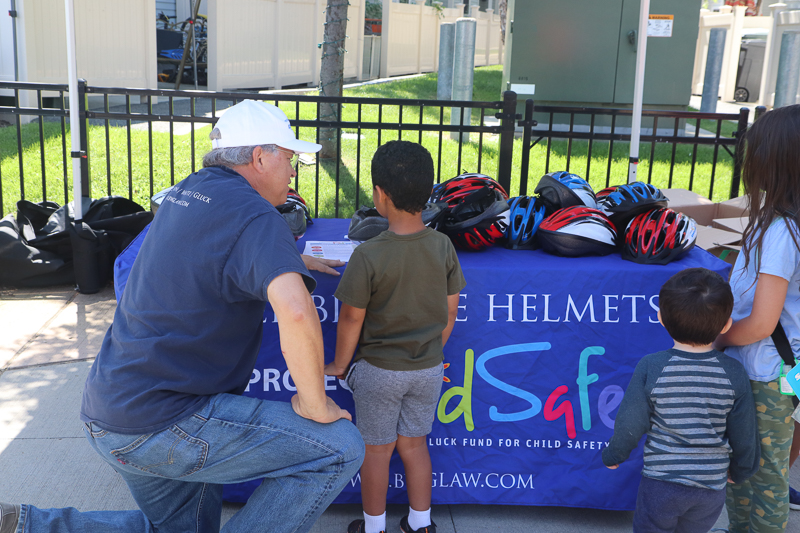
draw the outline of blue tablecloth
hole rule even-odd
[[[727,277],[730,266],[699,248],[667,266],[641,265],[622,260],[619,255],[567,259],[536,251],[512,251],[497,247],[480,252],[458,252],[467,283],[453,333],[445,349],[446,377],[434,427],[428,439],[434,472],[432,497],[435,504],[460,503],[570,506],[622,510],[633,510],[642,466],[641,447],[614,472],[604,467],[599,454],[611,436],[616,411],[637,361],[645,354],[670,347],[673,343],[656,318],[659,288],[674,272],[691,267],[706,267]],[[280,352],[274,315],[268,306],[265,316],[264,340],[247,394],[264,399],[289,400],[294,388]],[[334,355],[338,302],[332,297],[339,278],[314,272],[318,285],[313,297],[319,311],[328,362]],[[319,219],[308,229],[306,240],[343,240],[349,221]],[[405,502],[403,465],[395,453],[391,468],[389,502]],[[352,397],[333,376],[326,381],[329,395],[353,413]],[[225,486],[225,500],[244,502],[259,482]],[[340,503],[360,501],[360,481],[356,476],[336,500]]]
[[[435,504],[462,503],[571,506],[623,510],[634,510],[642,462],[641,447],[615,471],[604,468],[599,453],[611,436],[615,413],[637,361],[644,354],[671,347],[671,340],[656,319],[659,287],[675,272],[689,267],[706,267],[727,277],[730,266],[697,247],[680,260],[665,266],[640,265],[622,260],[619,256],[562,258],[535,251],[512,251],[497,247],[480,252],[458,252],[468,285],[462,293],[458,320],[445,350],[445,382],[429,444],[434,472],[432,497]],[[287,402],[295,390],[280,351],[273,311],[268,305],[265,315],[264,340],[246,395]],[[312,272],[319,283],[313,297],[319,311],[328,362],[333,359],[338,303],[332,296],[340,278]],[[307,229],[306,240],[343,240],[349,221],[320,219]],[[144,235],[144,231],[118,259],[115,265],[115,286],[119,298]],[[389,502],[405,503],[403,466],[395,454],[391,467]],[[227,501],[246,501],[259,481],[226,486],[223,495]],[[330,396],[353,413],[352,397],[333,376],[325,384]],[[360,502],[360,481],[356,476],[336,500],[339,504]],[[297,243],[302,252],[305,238]]]

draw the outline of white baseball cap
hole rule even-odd
[[[271,144],[299,153],[314,153],[322,149],[321,145],[297,139],[284,112],[277,107],[263,102],[251,100],[245,100],[225,110],[214,127],[218,131],[219,137],[212,132],[212,145],[213,149],[243,146],[251,146]]]

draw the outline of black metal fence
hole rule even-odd
[[[80,119],[83,124],[80,151],[86,155],[81,177],[84,196],[122,195],[148,206],[147,199],[160,190],[175,183],[200,167],[202,155],[210,148],[206,133],[226,108],[246,98],[265,100],[284,109],[299,138],[316,142],[330,133],[338,140],[333,159],[309,158],[298,164],[295,187],[319,216],[348,216],[371,197],[369,162],[376,147],[394,138],[422,143],[433,155],[438,182],[464,171],[482,172],[496,178],[512,195],[528,193],[536,185],[528,180],[551,170],[571,170],[585,177],[596,187],[627,181],[627,148],[631,135],[619,127],[632,113],[628,110],[536,106],[527,100],[524,114],[517,114],[517,96],[507,91],[500,102],[477,102],[384,98],[326,98],[305,95],[157,90],[89,87],[82,81],[79,85]],[[67,203],[72,180],[66,139],[69,127],[66,85],[19,83],[0,83],[0,89],[13,96],[0,98],[0,119],[9,124],[0,129],[0,213],[12,212],[18,199]],[[737,196],[740,162],[737,139],[747,127],[748,109],[737,115],[644,111],[645,122],[653,120],[650,134],[643,130],[642,143],[650,145],[649,157],[642,158],[642,167],[649,167],[638,179],[693,190],[707,196],[719,195],[715,183],[724,183],[726,195]],[[339,121],[320,120],[320,107],[329,103],[337,107]],[[720,146],[730,157],[718,170]],[[691,146],[691,155],[680,153],[680,146]]]

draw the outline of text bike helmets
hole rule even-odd
[[[546,204],[548,215],[559,209],[579,205],[595,208],[597,207],[594,192],[588,182],[576,175],[563,171],[544,174],[537,185],[535,191]]]
[[[302,237],[305,233],[308,224],[314,224],[310,215],[310,211],[303,199],[294,189],[290,188],[285,203],[276,208],[287,222],[296,240]]]
[[[509,206],[508,227],[506,231],[506,247],[513,249],[532,249],[536,248],[534,237],[538,228],[545,217],[545,205],[539,198],[528,196],[519,196],[508,200]]]
[[[621,235],[631,219],[640,213],[654,209],[667,207],[667,199],[660,190],[653,185],[637,181],[632,183],[607,188],[597,193],[597,207],[606,214],[614,224]]]
[[[434,186],[430,201],[442,207],[443,212],[435,228],[448,235],[458,247],[473,250],[480,250],[492,245],[503,237],[507,226],[508,196],[504,189],[493,179],[485,175],[474,173],[468,173],[456,177]]]
[[[695,245],[697,233],[695,221],[690,217],[666,208],[661,208],[637,215],[629,224],[626,230],[624,242],[622,249],[622,258],[636,263],[664,265],[678,258],[689,250]]]
[[[539,245],[546,251],[553,254],[570,257],[575,257],[589,255],[606,255],[616,251],[616,232],[614,227],[608,219],[601,211],[583,206],[574,206],[559,210],[542,222],[537,232]]]

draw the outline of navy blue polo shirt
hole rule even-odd
[[[210,167],[194,173],[175,186],[162,203],[132,267],[127,285],[98,355],[86,380],[80,418],[115,433],[140,434],[160,431],[198,411],[212,395],[220,393],[241,394],[249,382],[262,340],[262,325],[268,286],[275,277],[288,272],[300,272],[310,292],[315,286],[297,250],[293,236],[283,217],[239,174],[225,167]]]

